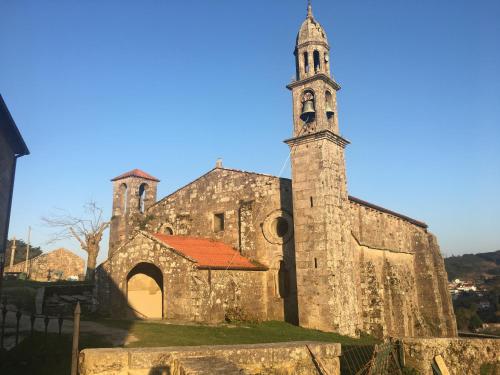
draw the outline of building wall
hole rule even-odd
[[[229,317],[235,317],[235,314],[253,320],[262,320],[266,318],[266,305],[262,297],[265,293],[266,271],[229,271],[200,270],[196,268],[195,263],[178,254],[173,250],[162,244],[145,232],[138,232],[128,243],[117,249],[109,259],[97,268],[97,293],[100,304],[100,311],[105,314],[117,317],[132,316],[133,312],[127,307],[127,277],[138,263],[146,263],[152,268],[157,267],[162,275],[161,287],[163,291],[163,318],[168,320],[206,322],[220,322]]]
[[[15,162],[14,153],[5,136],[0,127],[0,257],[3,258],[5,253],[5,248],[8,232],[7,234],[10,209],[10,205],[12,193],[12,180],[14,176]]]
[[[297,139],[290,141],[292,155],[293,195],[296,251],[299,322],[301,326],[355,336],[359,318],[357,300],[358,296],[353,288],[356,283],[353,254],[350,247],[350,224],[349,205],[346,182],[343,145],[338,144],[330,139],[316,136],[304,142]]]
[[[442,257],[434,237],[424,228],[401,218],[351,201],[352,246],[357,259],[359,272],[359,281],[357,289],[362,320],[361,329],[378,336],[386,335],[397,336],[456,336],[457,330],[450,296],[447,290],[447,277]]]
[[[26,268],[26,261],[18,263],[10,267],[5,267],[4,272],[24,272],[27,268],[30,280],[43,281],[53,280],[56,278],[55,273],[58,272],[62,272],[62,279],[66,279],[70,276],[78,276],[82,279],[85,273],[85,263],[83,259],[70,251],[63,249],[58,249],[46,254],[42,254],[29,260]]]
[[[146,210],[156,202],[157,188],[157,181],[136,177],[129,177],[113,181],[113,199],[112,216],[110,222],[110,237],[109,242],[108,255],[112,254],[114,250],[131,237],[134,233],[134,222],[141,224],[144,217],[140,210],[140,191],[141,185],[146,186],[144,201],[144,209]]]
[[[147,210],[144,216],[146,222],[144,227],[147,231],[164,233],[168,227],[177,235],[187,235],[214,239],[231,245],[243,255],[264,265],[270,269],[264,276],[265,288],[260,299],[266,303],[267,319],[285,320],[293,323],[297,323],[297,310],[295,276],[295,261],[292,212],[291,181],[287,179],[280,179],[275,177],[220,168],[216,168],[192,183],[165,198]],[[288,231],[282,238],[276,234],[275,220],[279,217],[287,221]],[[214,232],[214,214],[224,213],[224,231]],[[140,229],[142,222],[136,220],[135,229]]]

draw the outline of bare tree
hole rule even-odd
[[[95,201],[89,201],[84,206],[84,210],[85,214],[81,217],[76,217],[64,211],[60,214],[49,217],[43,217],[42,220],[45,224],[59,230],[54,235],[50,242],[58,241],[63,239],[74,238],[79,242],[81,247],[87,254],[87,261],[86,280],[93,280],[97,259],[100,249],[100,244],[104,231],[109,227],[110,223],[103,221],[102,213],[102,209],[96,205]]]

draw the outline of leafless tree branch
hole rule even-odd
[[[92,281],[96,264],[96,260],[100,249],[100,244],[104,231],[109,227],[110,223],[103,221],[103,212],[101,208],[97,206],[94,201],[90,201],[84,204],[84,217],[76,217],[64,210],[59,210],[60,213],[47,217],[42,217],[42,222],[48,226],[57,229],[49,241],[51,243],[64,239],[74,238],[78,241],[82,249],[87,252],[88,256],[86,277]]]

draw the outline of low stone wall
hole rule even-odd
[[[422,375],[433,375],[432,366],[435,356],[441,355],[451,375],[480,374],[481,366],[487,367],[488,363],[492,367],[496,366],[497,370],[500,370],[500,339],[476,339],[454,338],[430,338],[424,339],[412,338],[410,339],[403,339],[404,352],[405,358],[405,365],[414,368]]]
[[[340,344],[334,343],[300,342],[246,345],[149,348],[125,349],[120,348],[106,349],[86,349],[80,352],[79,363],[80,375],[142,375],[167,374],[171,375],[220,374],[245,374],[314,375],[322,373],[333,375],[340,375],[339,357],[341,353]],[[318,367],[323,371],[319,372]]]

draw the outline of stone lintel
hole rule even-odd
[[[312,76],[291,83],[286,86],[289,90],[291,90],[296,87],[299,86],[306,84],[319,79],[329,84],[337,91],[341,90],[341,86],[333,80],[327,75],[323,73],[319,73]]]
[[[343,148],[345,148],[350,142],[342,137],[334,133],[329,130],[323,130],[318,132],[297,137],[288,139],[283,141],[291,147],[301,144],[319,140],[326,139],[335,143]]]

